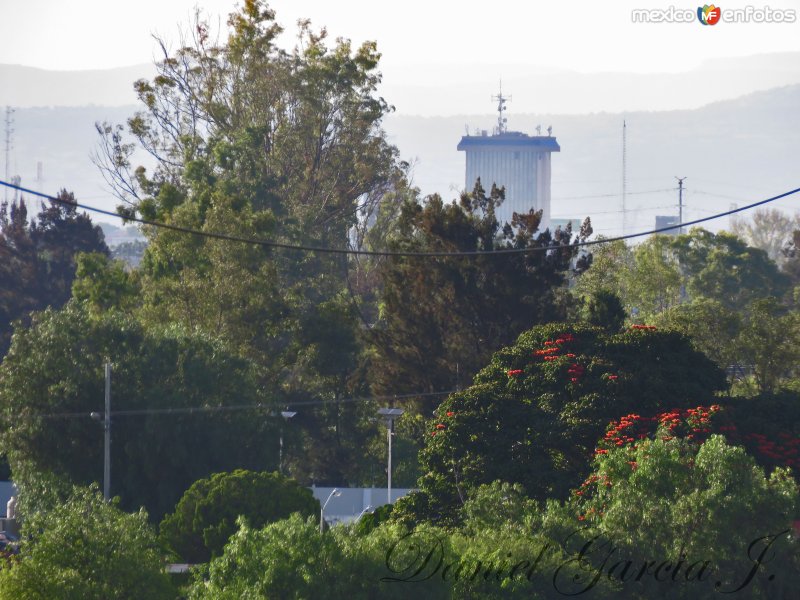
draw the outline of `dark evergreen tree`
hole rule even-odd
[[[74,195],[63,189],[58,195],[59,202],[53,202],[44,208],[29,223],[27,206],[24,200],[0,205],[0,354],[5,355],[10,341],[13,321],[19,319],[28,324],[30,312],[50,307],[58,308],[64,305],[70,297],[77,266],[76,254],[83,252],[98,252],[108,256],[109,252],[101,228],[93,223],[87,214],[78,212]]]
[[[577,258],[576,242],[587,238],[592,233],[588,219],[574,238],[571,230],[540,231],[541,212],[515,213],[511,224],[498,222],[494,211],[504,199],[504,190],[494,186],[487,195],[479,179],[472,192],[461,196],[460,203],[445,204],[439,196],[428,197],[427,202],[407,201],[402,208],[391,249],[405,252],[489,252],[481,256],[437,257],[392,256],[382,264],[381,318],[373,334],[375,354],[370,372],[374,391],[380,394],[446,391],[469,385],[472,377],[498,348],[512,343],[520,333],[539,323],[564,320],[568,301],[564,285],[571,270],[584,270],[588,264],[587,256]],[[432,409],[441,399],[432,398],[422,404]],[[514,254],[497,252],[510,249],[529,251]]]

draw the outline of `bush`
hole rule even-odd
[[[243,516],[251,527],[259,529],[269,523],[283,519],[296,512],[305,517],[319,515],[319,503],[308,489],[302,487],[295,481],[277,473],[255,472],[243,470],[237,470],[229,473],[216,473],[209,478],[196,481],[183,495],[172,514],[167,515],[160,524],[160,540],[165,546],[189,563],[202,563],[222,553],[223,548],[237,528],[236,519]]]
[[[68,499],[50,511],[31,514],[24,523],[19,559],[11,567],[0,570],[0,600],[96,600],[148,598],[153,600],[174,598],[176,594],[164,572],[164,564],[145,513],[128,514],[119,510],[114,503],[105,502],[96,488],[89,489],[76,487]]]

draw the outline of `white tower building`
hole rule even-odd
[[[500,187],[505,186],[505,200],[496,213],[499,223],[511,222],[513,212],[526,213],[531,209],[543,211],[541,230],[550,226],[551,178],[551,152],[560,152],[560,146],[551,134],[552,130],[549,126],[547,136],[541,136],[541,127],[537,127],[537,136],[530,136],[520,132],[506,131],[505,104],[511,98],[502,96],[502,92],[493,98],[498,101],[498,124],[490,135],[485,129],[477,135],[463,136],[456,149],[466,153],[465,187],[468,192],[472,190],[478,177],[488,193],[493,183]]]

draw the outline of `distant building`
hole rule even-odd
[[[571,224],[572,232],[578,232],[584,220],[576,218],[550,218],[550,224],[551,230],[555,230],[557,227],[561,227],[562,231],[566,229],[567,225]]]
[[[675,215],[676,216],[655,216],[655,229],[662,229],[667,227],[676,226],[680,224],[679,216]],[[680,232],[680,227],[675,227],[677,228],[660,232],[661,234],[670,235],[678,235]]]
[[[9,499],[13,496],[17,495],[17,491],[13,482],[7,481],[0,481],[0,517],[6,518],[6,510]]]
[[[355,488],[311,487],[310,490],[322,507],[334,489],[338,489],[341,495],[331,497],[324,514],[326,522],[332,524],[353,522],[366,512],[371,512],[375,509],[388,503],[388,495],[387,488]],[[400,488],[392,488],[392,503],[402,497],[415,490]]]
[[[505,200],[496,213],[499,223],[511,222],[513,212],[526,213],[532,209],[543,211],[541,228],[550,227],[551,177],[551,152],[560,152],[560,146],[552,135],[552,128],[548,127],[548,135],[541,135],[541,127],[537,127],[537,135],[531,136],[521,132],[507,131],[504,115],[506,99],[501,93],[494,98],[498,101],[498,124],[490,135],[486,129],[463,137],[456,149],[466,153],[465,188],[470,193],[479,177],[487,195],[493,184],[505,188]]]

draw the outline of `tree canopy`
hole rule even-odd
[[[520,336],[516,343],[495,353],[490,364],[479,373],[471,387],[451,395],[437,410],[436,418],[429,425],[426,444],[421,454],[423,476],[419,480],[420,493],[399,501],[393,514],[401,519],[419,517],[458,520],[457,512],[471,489],[496,479],[522,485],[527,495],[537,499],[562,498],[587,474],[596,440],[602,436],[609,421],[628,412],[689,407],[711,399],[715,392],[725,388],[725,374],[678,333],[657,331],[642,325],[616,334],[591,326],[551,324],[533,328]]]
[[[19,554],[9,567],[0,568],[0,598],[4,600],[97,600],[142,598],[144,589],[146,597],[157,600],[174,598],[177,591],[169,582],[153,531],[144,512],[132,514],[122,512],[116,504],[105,502],[96,487],[91,489],[76,487],[65,501],[56,505],[49,511],[28,515],[24,523],[24,535]]]
[[[76,484],[101,480],[103,472],[103,431],[101,423],[90,418],[90,412],[104,412],[104,362],[112,361],[112,425],[112,494],[121,496],[121,506],[135,510],[144,505],[155,519],[162,517],[193,482],[212,473],[237,468],[271,469],[277,466],[278,440],[269,402],[261,410],[225,410],[230,406],[257,405],[262,400],[254,380],[252,364],[226,350],[223,344],[205,334],[190,332],[179,326],[147,329],[134,319],[112,312],[94,318],[83,305],[72,302],[60,311],[47,310],[34,316],[31,328],[18,330],[10,351],[0,367],[0,413],[3,425],[0,444],[14,471],[30,468],[66,475]]]
[[[304,518],[318,515],[319,503],[308,489],[299,486],[297,482],[275,473],[236,470],[228,473],[218,473],[193,483],[178,502],[173,513],[165,516],[159,527],[159,537],[163,544],[178,555],[183,560],[190,563],[202,563],[222,554],[223,548],[232,534],[237,530],[237,519],[242,516],[250,526],[259,529],[272,522],[286,518],[293,513],[298,513]]]
[[[573,269],[586,269],[587,259],[579,256],[575,244],[592,234],[588,220],[574,238],[570,228],[553,232],[539,230],[541,213],[514,214],[514,226],[498,223],[494,212],[504,199],[504,191],[493,186],[488,195],[478,179],[472,193],[462,195],[459,204],[443,202],[439,196],[428,197],[426,202],[408,201],[402,207],[390,248],[405,252],[485,251],[491,254],[469,257],[440,257],[392,256],[381,263],[380,317],[373,331],[375,356],[371,364],[372,387],[379,393],[436,392],[453,390],[468,383],[496,349],[513,342],[519,334],[536,324],[563,319],[568,311],[562,288]],[[490,253],[508,249],[529,250],[518,254]],[[423,404],[432,408],[436,399]]]
[[[63,189],[58,195],[59,202],[54,202],[43,208],[30,221],[25,200],[0,205],[0,359],[9,348],[13,322],[18,319],[28,324],[30,312],[41,310],[49,306],[56,308],[63,306],[71,296],[71,289],[77,266],[77,255],[82,252],[96,252],[107,256],[109,252],[101,229],[93,223],[87,214],[77,212],[75,196]]]

